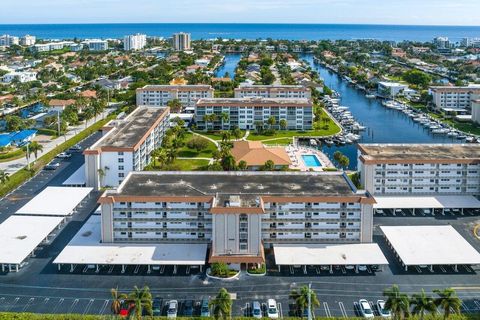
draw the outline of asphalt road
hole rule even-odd
[[[434,274],[425,269],[415,269],[405,272],[391,250],[387,247],[378,225],[416,225],[451,224],[479,251],[480,244],[472,235],[473,228],[480,218],[474,215],[456,216],[449,215],[434,217],[404,215],[390,216],[376,216],[374,220],[375,225],[374,240],[380,245],[390,264],[381,273],[368,271],[359,273],[346,269],[335,270],[334,274],[314,268],[308,268],[306,275],[301,268],[282,268],[280,273],[274,265],[268,265],[268,275],[264,277],[252,277],[242,274],[238,280],[228,281],[211,280],[194,268],[180,267],[174,276],[172,266],[148,274],[146,268],[129,267],[124,275],[119,268],[104,267],[99,273],[77,266],[72,274],[66,265],[60,271],[51,263],[96,208],[96,195],[88,200],[70,222],[60,230],[53,241],[38,251],[18,273],[0,273],[0,311],[54,313],[110,314],[110,289],[117,287],[126,293],[136,286],[148,285],[155,297],[159,297],[164,305],[171,299],[179,299],[181,315],[184,300],[194,300],[198,303],[202,298],[213,297],[222,286],[235,295],[233,315],[248,315],[252,301],[263,303],[269,298],[276,298],[281,316],[293,315],[294,307],[288,297],[291,290],[310,283],[322,304],[314,311],[317,316],[329,316],[344,317],[358,315],[355,305],[362,298],[367,299],[373,306],[382,296],[383,289],[397,283],[402,291],[410,294],[419,292],[422,288],[429,292],[436,288],[455,287],[463,300],[463,312],[480,312],[480,283],[479,270],[461,266],[458,273],[448,268],[436,268]],[[14,192],[0,201],[0,223],[49,185],[58,186],[83,164],[82,153],[77,153],[67,160],[62,160],[59,168],[54,171],[43,171]],[[81,143],[83,147],[90,145],[101,136],[97,133]],[[272,260],[271,255],[267,253],[267,259]],[[198,304],[195,310],[199,312]]]

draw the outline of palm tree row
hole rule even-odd
[[[123,305],[128,306],[128,310],[130,318],[137,319],[142,319],[142,314],[146,313],[149,315],[153,315],[152,304],[152,295],[148,286],[144,286],[143,288],[139,288],[135,286],[132,292],[129,294],[119,292],[118,288],[111,289],[112,302],[111,303],[111,310],[114,315],[119,315],[121,311]]]
[[[184,143],[183,139],[184,139],[186,132],[184,128],[178,124],[177,125],[167,130],[164,137],[161,148],[153,150],[150,155],[152,158],[154,167],[168,165],[173,163],[177,157],[180,148],[183,147]]]
[[[385,305],[385,309],[390,311],[394,320],[401,320],[409,317],[411,314],[419,316],[420,319],[424,319],[425,314],[436,314],[439,308],[443,311],[444,319],[448,319],[450,316],[452,311],[458,314],[460,314],[461,300],[457,295],[454,289],[448,288],[441,290],[433,290],[437,297],[432,297],[426,294],[422,288],[422,292],[414,294],[410,297],[406,294],[401,292],[397,285],[393,285],[392,287],[385,290],[383,294],[387,299]]]

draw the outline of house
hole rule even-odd
[[[53,99],[49,101],[49,107],[53,110],[57,111],[58,112],[63,112],[67,106],[74,105],[76,101],[73,99],[64,100],[58,99]]]
[[[97,92],[94,90],[86,90],[80,93],[81,98],[82,97],[92,99],[96,99],[97,97]]]
[[[258,170],[269,160],[273,161],[277,170],[286,167],[292,164],[291,160],[284,147],[265,147],[261,141],[235,141],[231,150],[231,155],[235,158],[237,165],[240,161],[244,161],[247,163],[247,167],[252,170]]]

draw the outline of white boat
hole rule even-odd
[[[373,99],[377,97],[376,96],[375,94],[366,94],[365,97],[369,99]]]
[[[310,139],[310,145],[315,146],[317,146],[317,143],[315,139]]]

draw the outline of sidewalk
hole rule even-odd
[[[38,153],[38,158],[39,158],[53,149],[57,146],[69,139],[73,137],[77,134],[85,129],[85,123],[80,123],[82,124],[72,127],[70,127],[65,136],[61,136],[49,141],[46,143],[41,143],[43,146],[43,151]],[[0,170],[4,170],[6,172],[11,175],[18,171],[27,166],[27,161],[25,157],[7,162],[0,163]],[[97,121],[101,120],[115,109],[106,109],[103,114],[97,116]],[[92,126],[95,122],[94,118],[88,120],[86,127]],[[30,158],[30,162],[34,162],[35,158],[34,154],[31,154]]]

